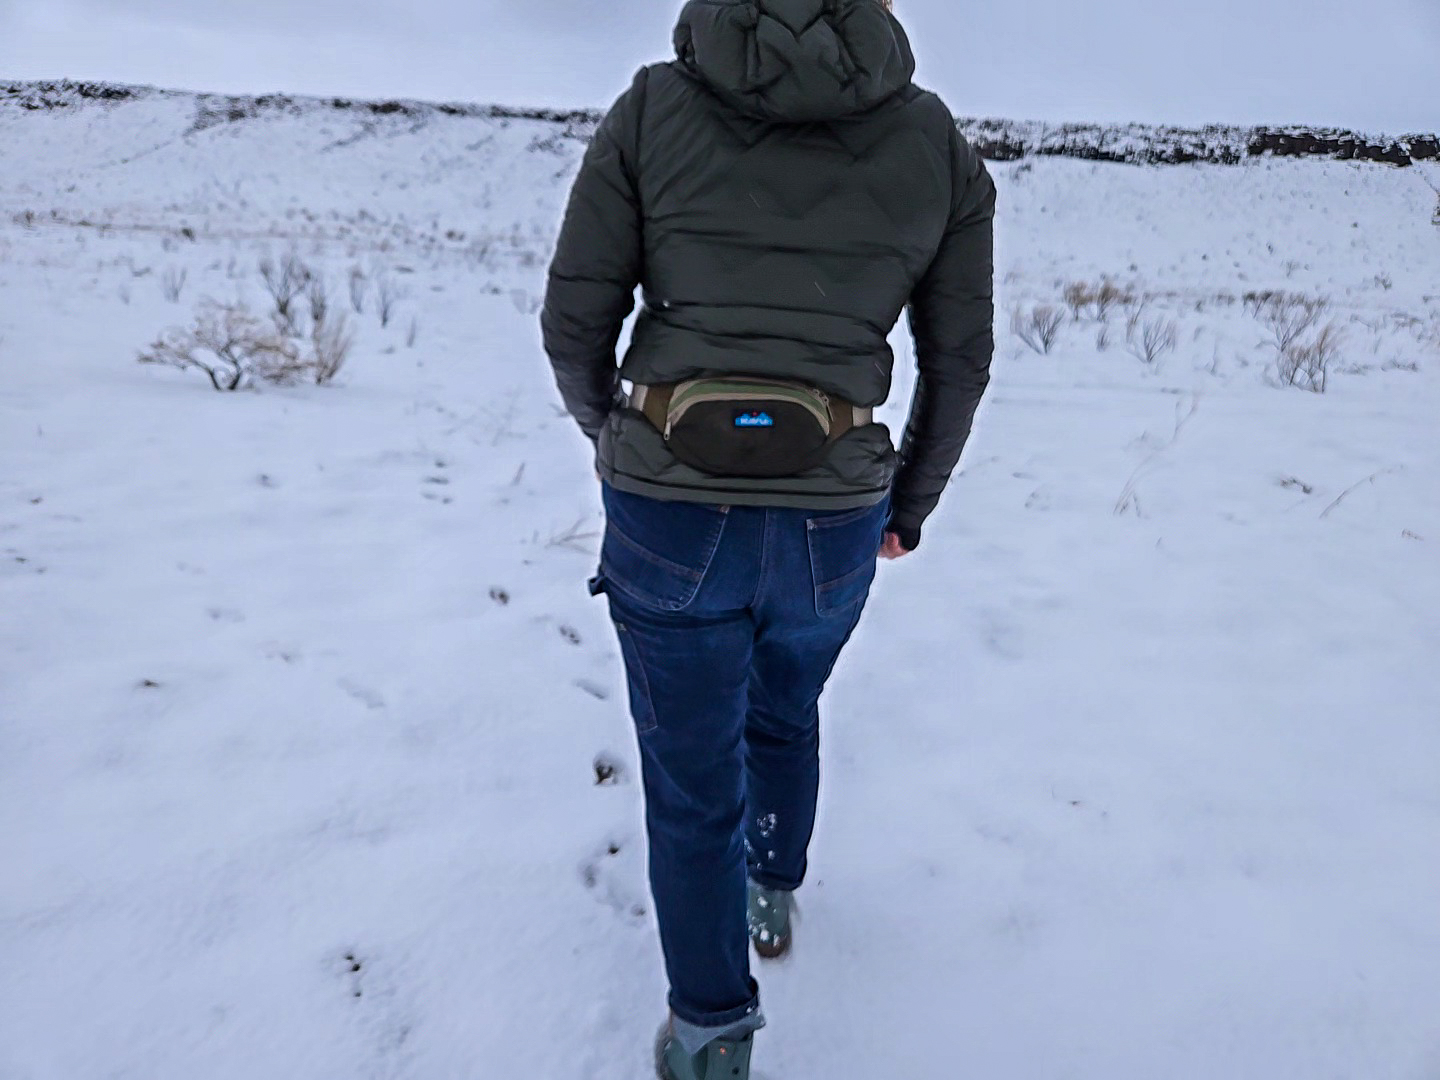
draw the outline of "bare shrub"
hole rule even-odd
[[[1338,355],[1342,332],[1332,320],[1321,328],[1312,340],[1306,341],[1295,338],[1277,352],[1276,375],[1283,385],[1298,387],[1316,393],[1324,393],[1328,385],[1328,374]]]
[[[417,317],[412,317],[407,330],[406,339],[406,344],[407,348],[414,348],[419,335],[419,323]]]
[[[1197,395],[1191,398],[1187,409],[1183,401],[1176,401],[1173,431],[1168,440],[1158,444],[1152,440],[1148,431],[1142,436],[1142,442],[1149,442],[1153,448],[1149,454],[1134,470],[1122,490],[1114,508],[1114,513],[1119,516],[1131,511],[1138,517],[1144,517],[1139,496],[1139,485],[1141,480],[1178,442],[1186,427],[1198,412],[1201,397]]]
[[[273,301],[276,317],[285,333],[292,334],[296,331],[294,303],[310,284],[311,272],[295,251],[291,250],[278,263],[268,256],[260,261],[259,270],[267,291]]]
[[[1073,282],[1066,287],[1063,294],[1064,301],[1070,309],[1073,318],[1077,321],[1089,311],[1096,320],[1105,321],[1116,307],[1133,302],[1135,298],[1131,290],[1118,286],[1108,278],[1102,278],[1099,284]]]
[[[162,293],[167,302],[176,303],[180,300],[188,278],[188,269],[171,267],[166,270],[162,277]]]
[[[1149,298],[1142,298],[1132,301],[1128,306],[1128,311],[1126,319],[1126,340],[1127,344],[1133,343],[1139,325],[1148,307]]]
[[[348,315],[342,311],[333,311],[326,318],[315,320],[311,336],[312,351],[311,374],[316,385],[324,385],[333,380],[345,363],[354,344],[354,335]]]
[[[1065,303],[1070,310],[1073,321],[1079,321],[1094,301],[1094,294],[1090,286],[1083,282],[1072,282],[1065,287],[1062,296]]]
[[[1138,331],[1129,335],[1127,347],[1131,354],[1139,359],[1148,366],[1155,366],[1162,357],[1176,348],[1178,335],[1176,326],[1173,321],[1161,319],[1153,319],[1145,321]]]
[[[472,269],[480,269],[485,265],[491,254],[493,246],[492,240],[487,239],[477,239],[469,243],[464,250],[464,257]]]
[[[1064,312],[1045,303],[1033,307],[1028,313],[1017,307],[1012,313],[1011,324],[1012,332],[1026,345],[1039,354],[1049,354],[1056,340],[1064,317]]]
[[[1322,297],[1310,297],[1302,293],[1294,293],[1281,290],[1249,290],[1242,295],[1245,310],[1261,320],[1271,319],[1275,313],[1287,313],[1295,309],[1315,308],[1322,309],[1327,306],[1327,301]]]
[[[1256,317],[1270,333],[1278,353],[1283,355],[1305,334],[1313,328],[1326,309],[1327,303],[1323,298],[1312,298],[1297,294],[1271,293],[1267,294],[1254,294],[1254,312]]]
[[[242,304],[222,305],[208,299],[201,304],[193,326],[169,328],[138,358],[140,362],[203,372],[217,391],[234,391],[256,379],[280,383],[290,382],[302,374],[306,366],[293,342],[277,332],[271,323],[256,316]]]
[[[1436,204],[1431,216],[1431,224],[1440,228],[1440,186],[1430,180],[1422,172],[1419,176],[1420,180],[1428,186],[1436,196]]]
[[[363,314],[366,294],[368,286],[368,279],[362,268],[357,265],[352,267],[348,278],[349,296],[352,308],[357,315]]]
[[[330,310],[330,305],[327,281],[322,274],[312,273],[306,285],[305,293],[311,318],[312,327],[317,328],[326,323]]]
[[[1329,372],[1338,352],[1341,333],[1333,320],[1321,328],[1317,324],[1329,305],[1325,299],[1281,292],[1247,294],[1246,303],[1269,333],[1276,352],[1275,373],[1281,385],[1298,387],[1321,394],[1327,389]],[[1306,340],[1313,330],[1314,337]]]
[[[377,304],[377,311],[382,329],[388,327],[398,304],[407,295],[406,290],[387,272],[375,276],[375,288]]]
[[[1096,340],[1096,347],[1098,351],[1103,352],[1108,350],[1110,343],[1110,327],[1108,323],[1102,322],[1097,333]]]
[[[1096,317],[1101,320],[1107,319],[1111,311],[1117,307],[1134,302],[1134,295],[1130,290],[1119,287],[1106,278],[1094,292],[1093,301]]]

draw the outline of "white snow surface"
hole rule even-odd
[[[552,123],[472,117],[367,117],[315,106],[192,130],[194,101],[161,98],[0,116],[0,1074],[5,1080],[643,1078],[665,988],[646,887],[640,793],[619,657],[602,603],[585,594],[603,521],[586,442],[559,409],[534,317],[551,242],[583,144]],[[1037,1080],[1436,1080],[1440,1063],[1440,230],[1432,224],[1440,169],[1303,161],[1149,168],[1046,159],[992,167],[1000,189],[997,348],[993,382],[965,460],[916,554],[881,568],[868,610],[823,699],[824,795],[794,955],[757,969],[770,1026],[757,1037],[756,1075],[773,1080],[975,1077]],[[343,293],[353,264],[404,284],[398,316],[382,330],[368,300],[355,354],[336,384],[215,393],[200,376],[136,364],[136,353],[205,296],[261,302],[256,260],[292,244]],[[1107,275],[1153,297],[1145,316],[1175,320],[1179,348],[1154,367],[1126,350],[1124,318],[1067,320],[1051,355],[1035,355],[1009,333],[1009,308],[1058,300],[1063,284]],[[1268,288],[1327,297],[1343,346],[1325,395],[1274,386],[1266,334],[1241,297]],[[900,327],[895,395],[879,415],[899,436],[914,359]],[[161,296],[164,275],[188,272],[178,304]],[[618,764],[618,783],[595,784],[597,755]]]

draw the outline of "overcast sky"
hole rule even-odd
[[[1047,120],[1322,124],[1396,133],[1440,129],[1440,0],[897,0],[896,9],[917,47],[919,83],[939,91],[957,114]],[[607,106],[641,64],[671,57],[669,39],[680,0],[245,0],[0,0],[0,78],[100,79],[239,93],[271,92],[573,106]]]

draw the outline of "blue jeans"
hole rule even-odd
[[[829,512],[661,501],[603,487],[607,520],[599,573],[590,586],[607,594],[627,674],[631,713],[638,733],[646,808],[650,880],[670,986],[670,1009],[684,1026],[714,1031],[759,1025],[757,988],[749,972],[746,877],[771,888],[794,889],[802,883],[814,823],[819,775],[817,702],[829,674],[858,621],[872,582],[890,500],[859,509]]]

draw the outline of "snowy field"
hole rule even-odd
[[[0,1072],[2,1080],[640,1080],[663,1007],[663,976],[646,893],[640,803],[618,651],[601,603],[585,595],[603,521],[585,440],[558,409],[535,318],[551,241],[583,144],[557,123],[303,107],[195,125],[196,102],[178,97],[40,111],[0,108]],[[992,388],[958,477],[913,557],[883,566],[866,615],[826,694],[822,816],[794,956],[758,971],[771,1026],[757,1038],[757,1075],[772,1080],[976,1077],[998,1080],[1434,1080],[1440,1074],[1440,229],[1432,225],[1440,168],[1304,161],[1150,168],[1043,159],[992,166],[1000,189],[997,350]],[[136,363],[137,353],[208,297],[263,306],[258,260],[295,248],[355,320],[355,352],[335,383],[216,393],[202,376]],[[1274,289],[1319,300],[1339,335],[1324,394],[1275,385],[1277,348],[1256,295]],[[1133,298],[1102,320],[1064,307],[1064,287],[1108,277]],[[1052,353],[1040,356],[1010,332],[1011,309],[1064,311]],[[896,393],[880,415],[899,437],[914,363],[901,325]],[[1134,343],[1173,324],[1175,347],[1146,364]],[[396,304],[388,327],[376,317],[380,281]]]

